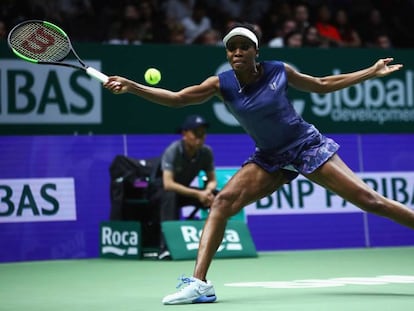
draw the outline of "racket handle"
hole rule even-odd
[[[97,70],[91,67],[89,67],[86,69],[86,73],[95,78],[101,82],[103,83],[107,82],[108,78],[108,76]]]

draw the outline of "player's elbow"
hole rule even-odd
[[[310,80],[309,80],[304,83],[291,83],[292,86],[302,91],[314,93],[325,93],[329,92],[328,87],[327,81],[326,81],[322,78],[314,78]]]
[[[329,87],[329,85],[327,81],[326,80],[322,78],[317,78],[319,79],[316,79],[312,89],[312,92],[316,93],[323,94],[330,92]]]
[[[179,108],[186,107],[186,106],[200,104],[201,102],[197,100],[197,99],[190,96],[180,95],[178,95],[176,99],[173,101],[175,102],[174,105],[175,108]]]
[[[181,95],[178,93],[174,93],[173,95],[169,96],[169,97],[164,103],[165,105],[170,107],[173,108],[177,108],[186,107],[184,106],[188,105],[188,101]]]

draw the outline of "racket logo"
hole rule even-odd
[[[48,47],[52,46],[55,42],[55,38],[51,35],[46,32],[43,28],[38,28],[35,32],[30,35],[22,44],[22,47],[28,50],[33,53],[38,54],[44,53],[47,49]]]
[[[85,71],[90,76],[104,83],[108,80],[108,76],[96,69],[86,65],[79,57],[73,48],[67,34],[59,27],[47,21],[33,20],[24,21],[13,28],[8,35],[8,45],[17,56],[26,61],[37,64],[57,65],[69,67]],[[79,64],[74,64],[68,61],[64,61],[71,51],[74,57],[75,56]]]

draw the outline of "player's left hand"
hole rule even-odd
[[[384,58],[386,59],[381,59],[376,62],[374,66],[375,68],[376,76],[378,77],[382,77],[399,70],[404,66],[401,64],[396,64],[390,65],[390,63],[395,59],[391,58]]]

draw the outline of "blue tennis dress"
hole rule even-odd
[[[311,173],[330,158],[340,148],[337,143],[321,134],[313,125],[305,121],[295,110],[289,100],[287,94],[288,83],[285,68],[283,62],[277,61],[266,61],[261,63],[263,69],[263,73],[260,79],[241,88],[233,70],[229,70],[219,74],[220,89],[225,104],[243,128],[254,140],[256,147],[256,152],[246,161],[256,163],[267,171],[272,172],[290,165],[301,173]]]

